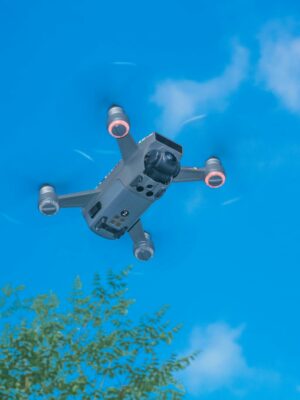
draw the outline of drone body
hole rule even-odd
[[[108,110],[108,132],[117,139],[122,157],[121,161],[114,168],[94,190],[66,195],[57,196],[52,185],[44,185],[40,188],[39,201],[39,211],[45,215],[54,215],[60,208],[73,207],[78,207],[82,208],[83,215],[90,229],[97,234],[108,239],[117,239],[128,232],[134,242],[134,253],[137,259],[146,261],[154,255],[154,247],[149,234],[144,231],[140,219],[141,215],[157,200],[162,196],[172,182],[183,182],[204,180],[207,185],[215,188],[223,185],[225,181],[225,174],[219,159],[215,157],[208,159],[204,168],[188,168],[179,166],[182,155],[182,147],[176,143],[156,133],[151,134],[136,144],[129,132],[129,120],[121,107],[113,106]]]

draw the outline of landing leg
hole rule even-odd
[[[154,246],[149,233],[145,232],[144,231],[140,219],[128,232],[131,237],[133,241],[134,247],[134,254],[137,259],[141,261],[147,261],[154,256]]]

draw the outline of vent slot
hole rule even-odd
[[[89,211],[89,217],[93,219],[101,209],[102,207],[100,201],[98,201]]]

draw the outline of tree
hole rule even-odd
[[[184,395],[184,388],[176,378],[177,372],[187,367],[195,355],[180,358],[173,354],[166,359],[159,355],[165,344],[169,345],[181,326],[172,326],[164,319],[167,308],[163,307],[152,316],[144,315],[136,323],[128,317],[128,311],[134,301],[126,297],[127,285],[127,276],[132,268],[127,268],[120,273],[108,272],[103,282],[97,273],[94,278],[93,289],[86,293],[79,277],[75,279],[72,293],[66,304],[60,304],[58,297],[53,293],[39,295],[33,298],[24,298],[24,287],[13,288],[9,286],[3,287],[0,303],[0,319],[2,327],[0,335],[0,396],[1,400],[76,399],[88,400],[101,399],[109,400],[122,399],[181,399]]]

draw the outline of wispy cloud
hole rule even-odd
[[[200,82],[189,80],[174,80],[170,79],[160,82],[157,86],[151,99],[156,105],[162,109],[160,120],[158,121],[160,130],[167,131],[169,135],[174,137],[180,130],[185,121],[193,118],[197,114],[202,114],[215,109],[221,109],[225,107],[230,94],[237,89],[245,77],[247,72],[248,64],[248,51],[237,44],[234,48],[232,60],[221,75],[208,81]]]
[[[187,369],[183,375],[184,382],[189,392],[196,396],[203,393],[212,392],[224,388],[230,389],[233,392],[244,391],[249,384],[258,383],[271,383],[278,382],[279,376],[277,373],[257,369],[249,366],[244,354],[243,349],[239,341],[245,326],[234,328],[225,323],[214,323],[202,328],[195,328],[190,337],[190,344],[188,352],[201,351],[196,359]]]
[[[136,63],[127,61],[116,61],[112,62],[113,65],[124,66],[130,66],[135,67],[136,65]]]
[[[233,198],[232,198],[228,200],[223,202],[222,205],[223,206],[227,206],[235,203],[239,201],[240,201],[240,197],[235,197]]]
[[[259,77],[264,83],[266,88],[279,98],[284,106],[293,112],[300,112],[300,35],[294,35],[290,32],[290,28],[279,23],[272,23],[265,28],[260,36],[260,56],[258,72]]]
[[[74,152],[82,156],[92,162],[95,162],[93,158],[90,155],[83,151],[78,149],[73,149]]]
[[[2,212],[0,212],[0,216],[8,222],[16,225],[22,224],[20,223],[22,222],[12,217],[6,213]]]
[[[267,171],[272,170],[279,169],[285,166],[289,163],[293,163],[292,164],[294,168],[299,165],[300,161],[300,146],[297,142],[292,144],[283,144],[278,148],[273,148],[270,146],[263,158],[256,160],[256,167],[260,170]]]
[[[187,200],[186,205],[186,211],[188,214],[192,214],[202,205],[204,201],[203,197],[202,192],[198,191],[195,193]]]

